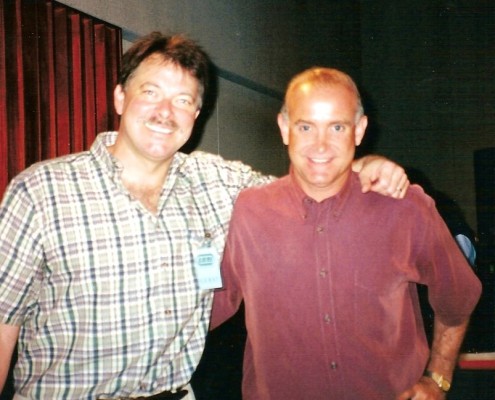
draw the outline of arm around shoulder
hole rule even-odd
[[[404,198],[410,183],[403,167],[384,157],[376,155],[369,155],[353,161],[352,170],[358,174],[361,182],[363,193],[371,191],[387,196],[399,199]]]
[[[14,349],[18,339],[20,327],[19,326],[3,324],[0,323],[0,394],[3,389],[7,378]]]

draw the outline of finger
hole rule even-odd
[[[408,189],[410,185],[410,183],[408,179],[406,177],[405,183],[402,183],[401,186],[400,198],[404,198],[406,196]]]
[[[399,197],[405,180],[407,180],[407,176],[402,168],[392,163],[386,166],[388,167],[383,169],[381,176],[381,183],[388,193],[394,197]]]
[[[413,395],[414,397],[414,392],[411,390],[407,390],[399,395],[396,399],[397,400],[408,400],[412,398]]]
[[[372,183],[370,179],[364,178],[360,178],[361,186],[362,193],[366,193],[370,191],[372,187]]]
[[[404,172],[405,173],[401,174],[399,179],[398,186],[404,189],[404,190],[408,190],[407,189],[409,185],[409,180],[407,174]]]
[[[404,170],[403,168],[396,166],[391,173],[390,184],[392,185],[396,185],[396,189],[397,188],[401,189],[404,185],[407,180],[407,175]]]
[[[401,167],[395,166],[395,167],[390,178],[390,182],[388,182],[388,189],[391,196],[395,198],[403,198],[405,195],[409,186],[409,181],[407,176],[404,171]]]
[[[406,183],[401,184],[400,183],[392,196],[393,197],[397,199],[403,199],[405,196],[407,192],[409,186],[409,182],[407,180]]]

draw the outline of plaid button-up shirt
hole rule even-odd
[[[194,270],[194,252],[208,241],[221,256],[234,200],[242,188],[264,183],[269,179],[238,162],[228,162],[217,156],[199,152],[190,155],[176,154],[160,198],[157,216],[149,212],[123,187],[120,177],[122,168],[106,149],[116,138],[115,131],[99,135],[91,150],[36,164],[13,179],[4,197],[0,210],[0,323],[21,325],[18,362],[15,369],[15,391],[29,397],[47,399],[93,399],[99,396],[147,395],[180,387],[188,382],[201,357],[210,317],[212,291],[199,289]]]

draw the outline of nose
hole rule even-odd
[[[166,118],[170,115],[171,115],[173,107],[172,106],[172,102],[170,99],[164,98],[157,103],[156,107],[159,114],[162,118]]]
[[[324,153],[327,149],[329,144],[327,135],[323,132],[319,131],[321,132],[318,132],[315,138],[315,145],[319,153]]]

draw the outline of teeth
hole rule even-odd
[[[170,127],[165,127],[161,125],[154,124],[150,122],[145,122],[145,126],[150,129],[156,132],[165,134],[169,134],[173,132],[173,129],[169,128]]]
[[[311,158],[311,161],[315,163],[324,163],[328,162],[328,159],[323,159]]]

